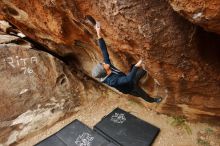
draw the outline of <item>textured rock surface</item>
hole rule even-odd
[[[174,10],[176,11],[192,22],[203,27],[204,28],[208,31],[214,32],[220,34],[220,1],[218,0],[169,0],[170,3]]]
[[[50,0],[22,1],[12,1],[2,0],[0,3],[2,9],[1,13],[6,19],[17,27],[26,35],[35,40],[43,44],[53,51],[74,63],[77,69],[89,74],[92,67],[95,63],[101,60],[101,54],[97,47],[95,40],[96,35],[93,28],[87,24],[83,17],[90,15],[100,21],[103,29],[103,33],[107,43],[113,63],[124,71],[128,71],[130,64],[135,63],[139,58],[143,58],[145,68],[148,69],[153,79],[148,84],[148,89],[153,96],[158,95],[165,98],[164,102],[158,106],[157,111],[175,115],[183,114],[192,119],[210,118],[217,119],[220,115],[220,97],[220,78],[219,43],[220,37],[214,34],[208,33],[190,23],[173,11],[168,2],[164,0],[157,1],[149,0],[116,0],[112,1],[104,0],[90,0],[92,1],[78,0],[72,1],[66,0],[54,1]]]
[[[46,126],[50,126],[65,115],[67,115],[69,110],[72,109],[71,112],[74,112],[74,109],[79,106],[81,101],[79,91],[83,86],[78,83],[77,85],[70,83],[78,80],[73,76],[67,68],[62,62],[50,55],[44,52],[34,50],[28,43],[23,41],[20,45],[14,44],[19,42],[19,38],[15,37],[12,41],[12,36],[0,35],[1,43],[3,43],[2,37],[4,37],[4,44],[0,44],[0,84],[1,82],[0,91],[0,132],[0,145],[3,144],[8,145],[32,133],[41,129]],[[10,43],[5,39],[9,37]]]

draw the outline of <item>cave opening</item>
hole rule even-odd
[[[210,32],[205,31],[204,29],[199,27],[196,36],[197,42],[199,54],[200,59],[209,65],[210,65],[216,68],[220,74],[220,35]]]

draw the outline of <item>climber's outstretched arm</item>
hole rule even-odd
[[[111,63],[109,57],[109,55],[107,49],[106,44],[104,40],[101,35],[100,30],[100,26],[95,25],[97,26],[95,28],[97,33],[99,46],[101,49],[104,60],[105,63],[110,65]]]
[[[99,38],[101,39],[98,39],[99,46],[101,49],[104,60],[105,63],[110,65],[111,63],[109,57],[109,56],[105,42],[103,38]]]

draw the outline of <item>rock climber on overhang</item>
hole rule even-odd
[[[105,62],[97,64],[93,69],[92,72],[92,76],[100,79],[100,81],[110,86],[115,88],[121,92],[125,94],[129,94],[134,96],[139,97],[146,101],[151,103],[153,102],[160,103],[162,99],[161,97],[153,98],[148,95],[138,84],[139,80],[147,73],[144,69],[141,68],[142,60],[140,60],[132,67],[130,72],[127,75],[113,66],[109,58],[109,56],[105,42],[101,35],[100,31],[101,31],[100,27],[100,23],[93,20],[93,25],[94,23],[95,27],[97,33],[99,46],[102,52],[103,57]]]

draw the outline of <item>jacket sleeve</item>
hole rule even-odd
[[[104,60],[105,63],[107,64],[111,64],[109,57],[109,56],[105,42],[103,38],[99,38],[101,39],[98,39],[99,46],[101,49]]]
[[[134,80],[136,74],[138,69],[136,66],[134,66],[131,71],[132,72],[129,72],[127,76],[120,77],[117,81],[117,85],[121,85],[129,83]]]

